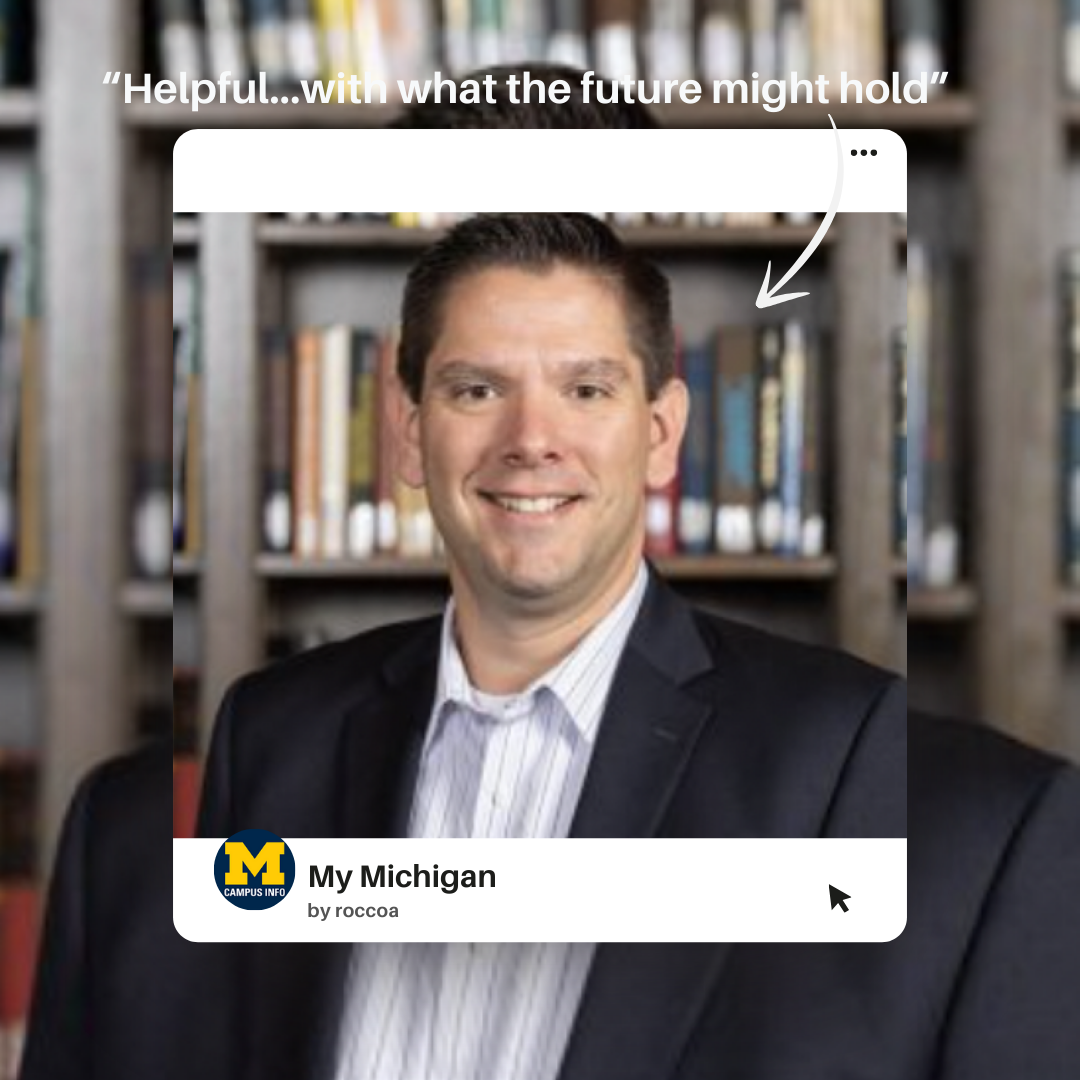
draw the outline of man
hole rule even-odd
[[[906,827],[906,699],[902,680],[839,654],[787,642],[690,609],[642,562],[646,495],[674,477],[688,406],[686,387],[674,375],[670,296],[664,276],[589,214],[524,214],[472,217],[426,250],[406,280],[398,371],[407,396],[401,421],[400,474],[410,485],[425,486],[446,551],[453,598],[443,618],[380,630],[307,654],[237,684],[221,712],[210,755],[200,833],[219,837],[256,824],[285,836],[904,836]],[[473,1076],[556,1077],[591,970],[606,971],[605,951],[587,946],[359,946],[349,976],[337,975],[336,1030],[329,1074],[343,1080]],[[663,1001],[709,951],[657,953],[650,977]],[[622,1010],[622,991],[593,1008]],[[274,978],[262,969],[256,982],[269,988]]]

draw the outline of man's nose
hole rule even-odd
[[[511,400],[507,412],[503,451],[504,460],[519,467],[533,467],[559,460],[561,456],[561,423],[556,403],[540,391],[522,391]]]

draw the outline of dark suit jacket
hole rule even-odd
[[[909,804],[909,926],[897,941],[881,945],[602,945],[597,952],[559,1080],[1074,1080],[1080,1073],[1080,1028],[1074,1017],[1080,982],[1080,780],[1074,769],[978,728],[911,716],[907,726]],[[896,681],[862,665],[692,613],[663,589],[652,589],[620,670],[574,833],[618,832],[618,811],[628,811],[626,834],[684,835],[709,831],[695,825],[699,805],[720,835],[894,835],[903,832],[903,783],[896,789],[905,736]],[[177,939],[167,915],[168,873],[156,898],[127,895],[129,857],[117,862],[117,852],[151,844],[132,804],[101,782],[97,799],[72,812],[86,821],[77,866],[101,865],[101,876],[65,872],[66,844],[53,896],[44,966],[29,1033],[26,1080],[128,1080],[179,1075],[177,1063],[202,1080],[319,1080],[329,1077],[347,949],[337,946],[196,946]],[[391,833],[400,827],[405,802],[396,790],[414,765],[414,742],[433,688],[433,627],[421,624],[322,649],[238,684],[222,709],[202,818],[204,835],[222,835],[253,824],[288,835],[339,835],[358,825]],[[87,1000],[97,1003],[98,1028],[67,1022],[85,1012]],[[168,795],[156,795],[165,837]],[[125,1025],[141,1055],[122,1045]],[[640,759],[652,754],[661,778]],[[607,738],[616,725],[627,743]]]
[[[242,1019],[233,1011],[242,999],[231,987],[239,967],[237,946],[193,945],[174,932],[172,921],[172,748],[167,742],[112,761],[94,770],[81,784],[69,807],[55,862],[20,1080],[224,1080],[242,1075],[231,1056]]]

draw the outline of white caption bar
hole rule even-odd
[[[476,212],[600,210],[669,212],[828,211],[842,165],[841,212],[898,212],[906,210],[907,154],[901,136],[885,129],[834,130],[827,125],[820,130],[297,130],[193,130],[181,135],[174,147],[173,208],[175,212],[384,212],[403,211]]]
[[[888,941],[898,936],[905,926],[907,890],[906,840],[684,839],[465,840],[285,839],[295,863],[295,883],[281,901],[264,910],[244,910],[227,899],[215,878],[214,865],[223,840],[174,840],[174,924],[181,935],[193,941],[566,941],[671,941]],[[260,882],[246,867],[247,888]]]

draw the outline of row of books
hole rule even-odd
[[[651,496],[648,515],[649,549],[656,554],[767,554],[810,559],[826,554],[823,371],[821,337],[800,322],[789,321],[778,327],[723,326],[703,343],[688,344],[681,351],[681,367],[691,395],[690,417],[681,455],[679,477],[672,491]]]
[[[36,187],[32,184],[25,244],[0,250],[0,579],[27,585],[37,583],[41,571],[42,551],[40,494],[41,490],[41,385],[39,243],[36,227]]]
[[[811,558],[825,553],[821,350],[817,335],[793,321],[781,327],[724,327],[706,341],[685,346],[680,360],[694,399],[679,484],[651,498],[648,515],[650,552],[657,555],[724,553],[736,555],[763,553]],[[263,334],[263,450],[262,535],[264,550],[303,559],[369,559],[379,554],[423,558],[438,555],[441,545],[423,492],[409,488],[396,477],[387,405],[396,353],[396,334],[339,324],[289,333],[277,327]]]
[[[898,550],[907,556],[909,586],[913,588],[948,588],[960,580],[963,522],[958,471],[961,458],[960,382],[966,350],[962,312],[968,309],[965,297],[967,275],[962,264],[946,253],[912,239],[907,250],[907,326],[896,333],[894,356],[897,484],[896,515]]]
[[[35,878],[35,818],[38,783],[37,761],[30,755],[10,753],[0,750],[0,1080],[15,1080],[22,1049],[35,969],[40,915],[40,889]]]
[[[618,228],[671,227],[691,230],[723,227],[736,228],[768,228],[780,222],[790,225],[805,225],[819,222],[821,215],[809,212],[793,211],[780,214],[769,212],[625,212],[597,213],[593,215]],[[463,213],[441,212],[351,213],[341,212],[303,212],[297,211],[281,215],[284,219],[295,222],[318,222],[359,221],[374,225],[390,226],[395,228],[435,230],[449,228],[470,215]]]
[[[457,76],[486,65],[546,60],[596,70],[602,78],[663,80],[788,79],[794,71],[803,79],[828,78],[830,89],[839,93],[841,72],[862,83],[887,77],[887,58],[904,81],[944,69],[942,0],[859,0],[341,0],[156,0],[158,68],[166,79],[216,77],[225,71],[243,81],[262,71],[271,85],[356,77],[388,83],[430,77],[435,69]]]

